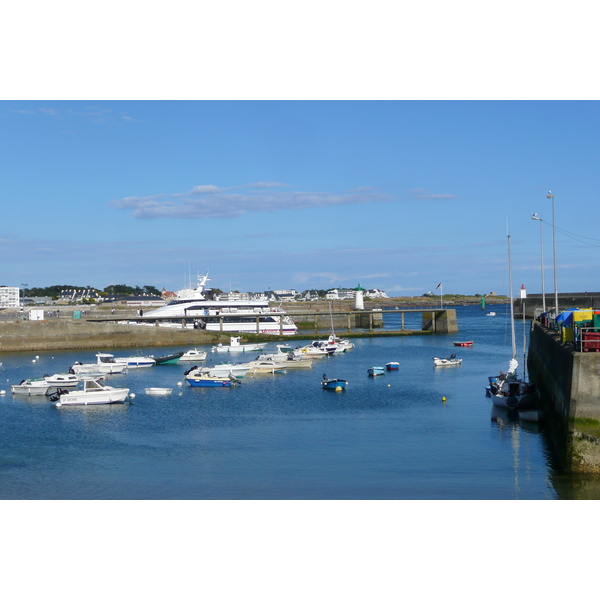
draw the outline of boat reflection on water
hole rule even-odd
[[[522,499],[522,494],[520,484],[522,478],[528,481],[531,471],[531,443],[534,438],[530,434],[539,434],[538,423],[524,420],[519,417],[519,411],[515,409],[506,409],[492,404],[491,419],[492,423],[495,423],[502,437],[511,444],[513,463],[513,487],[514,499]]]

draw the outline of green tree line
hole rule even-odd
[[[113,295],[153,295],[160,296],[161,292],[154,286],[149,285],[141,286],[129,286],[125,284],[116,284],[106,287],[102,290],[88,286],[60,285],[56,285],[45,287],[33,287],[24,289],[23,293],[25,297],[51,297],[54,299],[58,299],[63,291],[74,289],[80,291],[90,290],[97,293],[101,296],[109,297]]]

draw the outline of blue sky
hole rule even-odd
[[[552,284],[552,218],[548,190],[555,194],[559,291],[596,290],[600,240],[596,167],[600,159],[600,104],[582,101],[2,101],[0,105],[3,223],[0,239],[2,284],[40,286],[59,284],[106,286],[114,282],[180,289],[190,274],[209,270],[215,287],[240,290],[297,289],[364,286],[382,288],[390,295],[421,295],[443,282],[444,293],[507,293],[506,225],[511,232],[515,287],[523,282],[531,292],[541,292],[540,225],[530,217],[537,212],[543,221],[547,292]]]
[[[444,293],[508,293],[506,232],[511,231],[515,289],[524,283],[531,292],[541,292],[540,225],[530,217],[535,212],[543,219],[546,291],[553,289],[551,206],[545,195],[552,189],[556,204],[559,291],[597,290],[600,242],[597,174],[600,109],[590,67],[581,57],[595,55],[593,21],[549,5],[540,13],[536,3],[506,3],[501,12],[492,7],[473,12],[472,2],[434,3],[391,10],[386,2],[374,2],[370,11],[340,10],[335,2],[307,2],[302,13],[267,2],[207,7],[165,12],[131,2],[118,3],[119,20],[111,10],[77,9],[69,1],[37,6],[36,19],[29,19],[27,5],[5,8],[9,26],[0,44],[7,60],[0,106],[0,193],[2,199],[0,285],[88,285],[101,288],[118,283],[180,290],[191,276],[210,270],[213,287],[246,291],[374,286],[392,295],[420,296],[443,282]]]

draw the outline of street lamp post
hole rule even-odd
[[[20,298],[20,308],[21,312],[24,312],[25,296],[26,289],[28,285],[27,283],[21,283],[21,285],[24,289],[23,290],[23,297],[22,302]]]
[[[557,277],[557,272],[556,249],[556,228],[555,217],[554,200],[554,196],[550,190],[546,197],[552,200],[552,212],[553,234],[553,250],[554,272],[554,285],[555,307],[555,319],[558,315],[558,300]]]
[[[545,289],[544,266],[544,261],[543,238],[542,223],[543,223],[542,219],[537,216],[536,212],[531,218],[540,222],[540,232],[541,254],[541,268],[542,290],[542,298],[543,308],[542,312],[546,313]]]

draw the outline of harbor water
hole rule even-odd
[[[129,404],[58,407],[46,398],[13,396],[9,386],[27,378],[67,371],[74,362],[95,362],[95,351],[3,354],[0,372],[0,456],[0,498],[5,499],[189,499],[296,500],[560,499],[555,483],[558,478],[543,428],[502,411],[494,412],[485,391],[488,376],[507,369],[511,351],[508,306],[495,307],[496,317],[477,306],[457,308],[459,334],[356,339],[354,350],[313,362],[313,369],[293,369],[284,374],[247,375],[240,386],[228,388],[193,388],[182,377],[191,363],[157,366],[107,376],[109,386],[128,387],[135,396]],[[257,355],[210,353],[205,364],[253,360]],[[367,368],[398,360],[400,369],[375,378],[367,376]],[[349,381],[342,392],[320,388],[322,375]],[[454,354],[463,359],[460,366],[434,368],[432,358]],[[156,354],[185,349],[176,347],[113,352],[118,356]],[[146,387],[172,387],[172,395],[154,397],[143,392]],[[400,315],[385,314],[386,329],[400,328]],[[420,328],[420,313],[405,317],[405,328]],[[455,347],[453,341],[473,340],[473,347]],[[269,343],[265,351],[275,351],[275,343]],[[519,323],[517,339],[523,339]],[[522,340],[518,344],[522,364]]]

